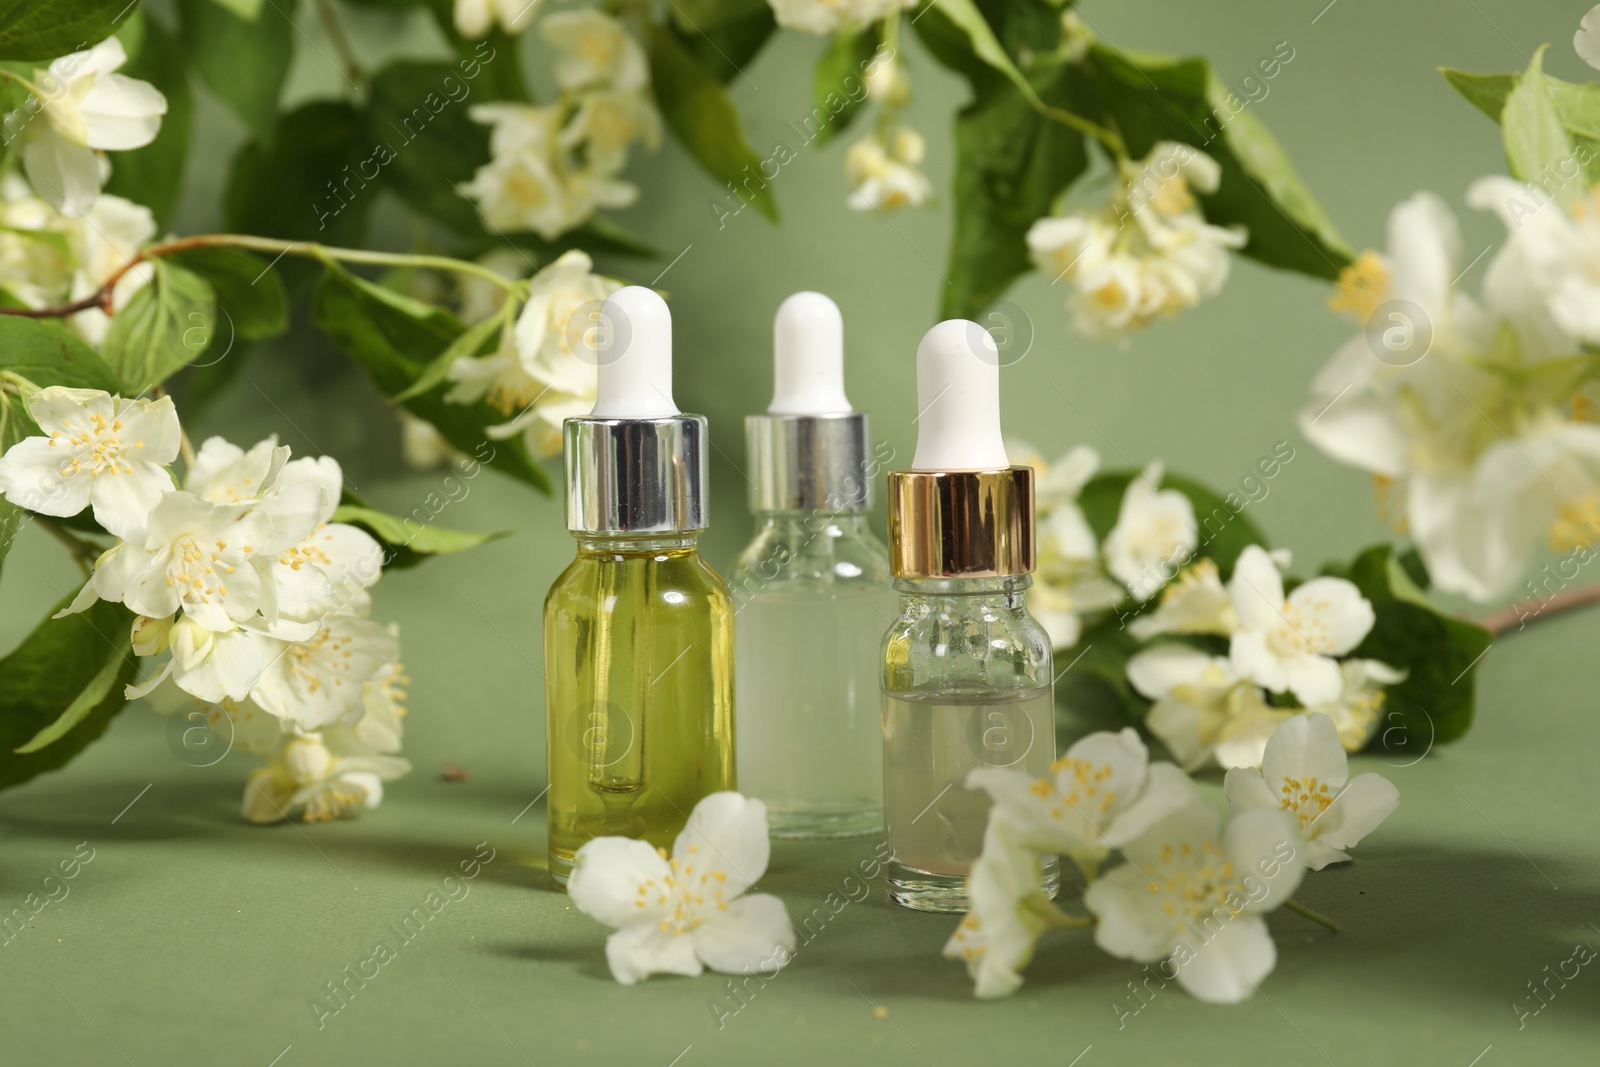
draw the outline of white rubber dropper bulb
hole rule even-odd
[[[843,335],[842,316],[835,302],[821,293],[805,291],[792,294],[780,306],[774,319],[774,393],[768,414],[813,416],[851,413],[852,407],[844,392],[843,377]]]
[[[923,472],[992,470],[1010,467],[1003,442],[999,406],[999,354],[993,339],[980,325],[967,320],[947,320],[930,329],[923,337],[917,352],[918,434],[912,469]]]
[[[590,417],[614,419],[650,419],[675,416],[680,413],[672,398],[672,365],[671,314],[664,300],[652,290],[638,285],[619,289],[604,300],[596,326],[597,398]]]

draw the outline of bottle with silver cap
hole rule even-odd
[[[578,848],[597,836],[622,835],[670,848],[698,800],[713,792],[734,788],[732,603],[725,583],[700,557],[695,543],[706,525],[707,423],[703,416],[680,413],[671,396],[671,316],[660,296],[639,286],[612,293],[599,312],[596,330],[597,402],[589,415],[564,421],[568,528],[577,540],[576,558],[549,590],[544,609],[550,872],[565,886]]]
[[[781,304],[774,323],[774,398],[766,413],[745,419],[751,505],[757,532],[729,574],[735,601],[739,769],[742,791],[765,802],[774,837],[840,837],[877,832],[882,826],[882,762],[878,688],[879,644],[894,611],[886,548],[869,528],[868,509],[877,460],[869,454],[866,414],[853,411],[843,389],[842,320],[837,306],[823,294],[802,291]]]
[[[1016,768],[1036,779],[1048,777],[1055,754],[1050,639],[1027,609],[1025,595],[1035,563],[1032,469],[1009,466],[999,426],[999,355],[990,335],[972,321],[949,320],[928,331],[917,350],[918,438],[912,469],[889,474],[890,561],[901,606],[884,640],[882,673],[886,832],[891,849],[889,885],[891,899],[914,910],[967,911],[966,877],[983,844],[991,803],[985,790],[969,788],[970,775],[988,768]],[[1053,897],[1059,882],[1057,859],[1049,857],[1042,872],[1045,889]]]

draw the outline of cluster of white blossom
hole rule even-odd
[[[26,437],[0,457],[0,491],[13,504],[45,516],[68,517],[91,507],[95,521],[118,540],[98,558],[82,590],[61,615],[83,611],[99,600],[121,603],[136,615],[131,636],[134,655],[159,659],[159,667],[126,693],[130,699],[164,690],[167,701],[197,700],[222,738],[268,757],[269,765],[251,776],[244,803],[245,817],[261,823],[299,815],[308,820],[340,817],[380,802],[382,781],[410,769],[399,758],[399,643],[393,631],[371,620],[368,590],[380,577],[384,550],[365,530],[332,520],[344,485],[339,464],[329,457],[290,459],[290,450],[271,437],[246,450],[214,436],[187,460],[181,485],[169,469],[180,453],[181,429],[171,399],[126,399],[100,391],[52,386],[28,395],[27,408],[42,434]]]
[[[1075,743],[1043,779],[1008,767],[975,770],[968,785],[986,790],[993,801],[982,852],[968,876],[970,909],[945,947],[945,956],[965,962],[979,998],[1003,997],[1017,990],[1040,937],[1050,929],[1093,925],[1096,945],[1114,956],[1158,966],[1161,985],[1174,980],[1194,997],[1217,1004],[1248,999],[1276,964],[1276,948],[1262,916],[1288,901],[1306,873],[1350,858],[1347,852],[1388,817],[1398,805],[1398,791],[1378,773],[1349,776],[1348,761],[1332,719],[1309,711],[1287,718],[1269,738],[1260,769],[1230,769],[1224,786],[1233,817],[1226,824],[1184,771],[1169,763],[1153,762],[1134,729],[1091,734]],[[1039,856],[1064,854],[1076,864],[1087,883],[1082,901],[1090,919],[1074,919],[1060,910],[1044,891]],[[1126,861],[1102,871],[1113,857]]]
[[[25,306],[38,308],[77,300],[94,294],[113,272],[156,235],[156,223],[149,209],[120,197],[100,193],[112,168],[104,152],[140,148],[155,139],[168,104],[162,94],[148,83],[115,73],[128,60],[120,40],[113,37],[88,50],[61,57],[23,81],[31,92],[23,105],[0,118],[6,144],[21,143],[22,173],[9,173],[0,180],[0,290]],[[92,344],[100,343],[110,323],[103,311],[90,308],[71,317],[67,324]],[[113,292],[113,308],[121,308],[153,274],[146,264],[122,275]]]
[[[1569,208],[1541,189],[1503,177],[1486,177],[1467,190],[1468,204],[1500,215],[1508,232],[1489,261],[1478,299],[1461,290],[1461,240],[1455,217],[1439,198],[1422,192],[1399,204],[1390,215],[1387,256],[1367,251],[1345,271],[1332,304],[1360,321],[1364,330],[1342,347],[1318,375],[1299,424],[1310,441],[1341,462],[1367,470],[1396,501],[1436,587],[1487,601],[1511,592],[1542,540],[1556,552],[1587,552],[1600,534],[1600,424],[1597,420],[1596,353],[1600,346],[1600,190],[1552,189]]]
[[[452,386],[445,399],[457,403],[484,402],[508,418],[506,422],[485,429],[490,438],[503,439],[522,434],[531,454],[543,458],[560,453],[563,420],[571,416],[586,414],[594,406],[597,384],[594,330],[601,328],[596,319],[601,302],[621,286],[617,281],[593,273],[590,257],[577,249],[566,253],[533,276],[521,311],[491,302],[463,301],[465,315],[505,315],[498,350],[486,356],[458,358],[448,371]],[[497,269],[512,270],[502,262]]]
[[[470,117],[491,127],[491,158],[461,190],[475,202],[487,223],[498,230],[532,231],[550,240],[585,223],[598,208],[626,207],[637,198],[637,188],[617,178],[627,163],[629,146],[637,139],[654,148],[659,144],[661,120],[649,96],[649,67],[644,51],[620,20],[592,9],[555,13],[539,21],[540,32],[558,53],[553,72],[561,94],[553,105],[529,105],[499,102],[473,106]]]
[[[1069,303],[1077,330],[1092,337],[1116,337],[1144,327],[1159,316],[1174,314],[1220,292],[1229,272],[1229,252],[1246,244],[1243,230],[1208,224],[1193,194],[1215,192],[1221,176],[1217,162],[1188,144],[1160,141],[1142,161],[1119,163],[1116,189],[1103,205],[1035,221],[1026,238],[1035,265],[1054,280],[1067,282],[1074,291]]]
[[[1035,468],[1040,553],[1029,605],[1058,649],[1070,649],[1080,642],[1084,617],[1109,611],[1128,601],[1155,604],[1126,624],[1130,634],[1144,642],[1170,635],[1227,637],[1228,655],[1212,655],[1179,640],[1157,642],[1135,654],[1128,663],[1128,679],[1137,692],[1155,702],[1144,723],[1188,770],[1213,762],[1226,768],[1259,766],[1268,736],[1283,722],[1306,708],[1330,716],[1347,751],[1359,751],[1376,733],[1385,696],[1382,687],[1403,680],[1404,673],[1379,661],[1347,658],[1374,627],[1374,609],[1351,582],[1337,577],[1316,577],[1285,595],[1281,568],[1288,565],[1287,554],[1250,546],[1241,554],[1226,586],[1214,560],[1200,555],[1200,531],[1190,499],[1178,490],[1159,488],[1164,468],[1156,462],[1130,481],[1120,501],[1117,522],[1100,544],[1078,504],[1078,496],[1099,467],[1096,451],[1081,445],[1053,464],[1044,463],[1028,445],[1012,443],[1014,460]],[[1267,695],[1292,696],[1301,707],[1282,707]]]

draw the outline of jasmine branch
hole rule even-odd
[[[1523,628],[1529,623],[1544,618],[1549,618],[1600,600],[1600,584],[1564,590],[1551,596],[1523,601],[1481,617],[1477,622],[1497,637]]]
[[[517,292],[525,283],[511,280],[482,265],[444,256],[384,252],[326,246],[313,242],[296,242],[240,234],[206,234],[174,239],[147,246],[112,272],[96,290],[78,300],[41,308],[0,308],[0,314],[31,318],[60,318],[95,308],[113,315],[113,292],[118,281],[136,266],[169,255],[201,248],[232,247],[278,255],[294,255],[316,259],[324,263],[343,262],[418,267],[470,275],[495,285],[510,294]]]

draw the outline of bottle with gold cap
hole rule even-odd
[[[550,872],[565,886],[578,848],[597,836],[628,835],[669,849],[696,803],[709,793],[734,788],[732,603],[725,584],[697,554],[697,537],[706,526],[707,424],[703,416],[680,413],[672,399],[671,316],[659,295],[639,286],[614,292],[602,305],[596,323],[597,400],[589,416],[566,419],[564,430],[568,528],[578,541],[576,558],[549,590],[544,610]]]
[[[917,910],[958,912],[967,909],[965,879],[982,846],[991,802],[985,791],[966,788],[969,773],[983,767],[1015,767],[1036,778],[1047,777],[1055,752],[1050,639],[1027,611],[1025,596],[1035,564],[1032,469],[1010,466],[1002,441],[999,414],[999,355],[991,336],[972,321],[949,320],[928,331],[917,350],[919,436],[911,470],[888,475],[890,559],[901,612],[884,637],[882,682],[886,829],[893,856],[888,868],[891,899]],[[1057,860],[1051,857],[1044,866],[1045,889],[1053,896],[1058,884]]]
[[[837,305],[821,293],[800,292],[782,302],[774,322],[774,396],[766,413],[746,417],[750,507],[756,518],[756,533],[729,575],[735,601],[739,770],[742,791],[765,801],[772,835],[782,837],[836,837],[877,832],[882,826],[882,762],[879,719],[878,642],[895,609],[886,548],[870,529],[868,515],[876,461],[868,455],[867,415],[853,410],[843,388],[843,324]]]

